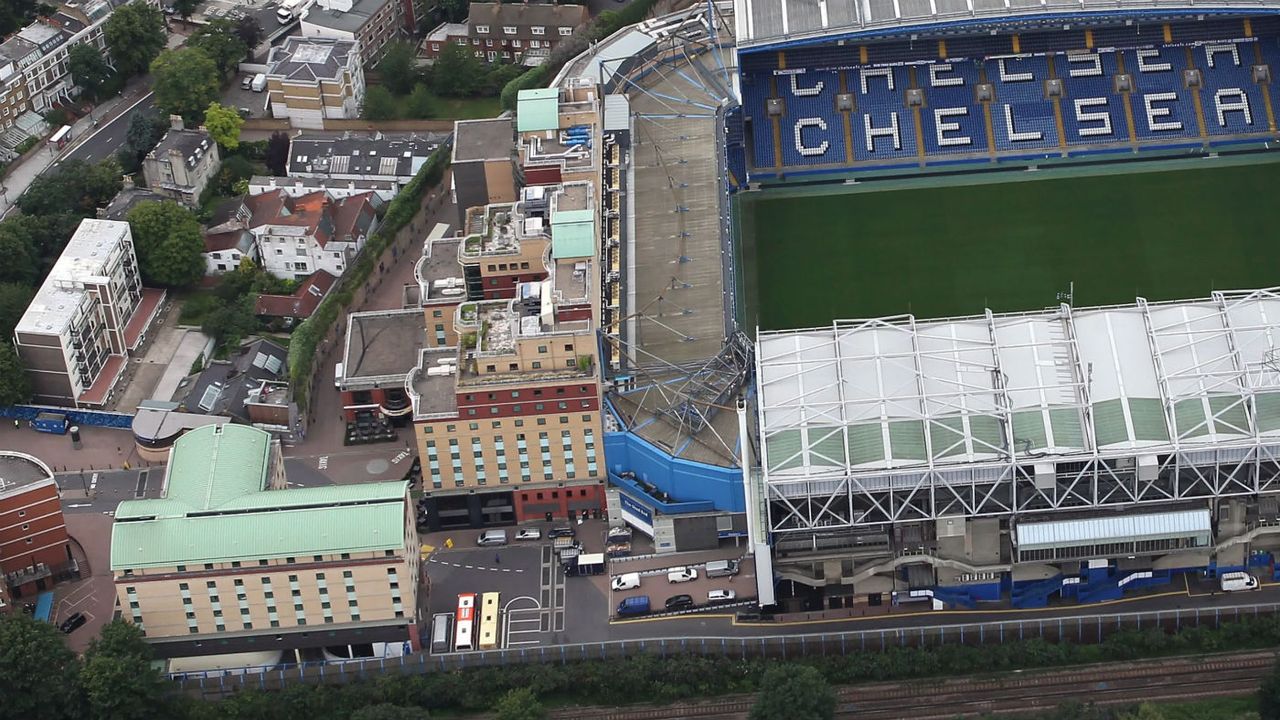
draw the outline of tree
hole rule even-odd
[[[1131,711],[1122,712],[1116,715],[1116,720],[1164,720],[1164,714],[1159,707],[1151,703],[1143,702]]]
[[[405,101],[406,114],[413,119],[426,119],[432,117],[436,111],[436,99],[425,85],[419,83]]]
[[[362,113],[364,119],[374,121],[381,121],[394,119],[396,115],[396,107],[395,100],[387,89],[381,86],[372,86],[367,88]]]
[[[497,720],[544,720],[547,716],[546,710],[538,700],[537,696],[531,688],[525,687],[519,687],[508,691],[494,706],[494,713]]]
[[[449,42],[441,52],[430,72],[431,89],[438,95],[450,97],[460,97],[469,96],[474,93],[478,80],[485,72],[481,62],[474,55],[470,47]]]
[[[1258,707],[1260,720],[1280,720],[1280,659],[1278,659],[1270,674],[1263,678],[1259,691],[1259,698]]]
[[[164,47],[167,39],[164,19],[160,11],[145,2],[130,2],[120,7],[111,14],[104,26],[104,33],[108,51],[115,62],[116,70],[126,77],[144,73]]]
[[[384,56],[377,66],[377,71],[381,77],[382,83],[396,95],[405,95],[412,91],[418,78],[414,50],[408,43],[400,42],[392,42],[387,46]]]
[[[227,302],[207,315],[202,325],[202,332],[214,338],[223,353],[232,348],[237,347],[243,338],[256,332],[258,328],[258,321],[254,313],[254,296],[248,295]]]
[[[66,646],[58,630],[51,624],[37,621],[25,613],[15,612],[0,616],[0,697],[6,698],[0,715],[10,718],[35,718],[68,717],[67,691],[74,688],[76,660],[75,655]],[[25,380],[24,373],[10,373],[10,361],[16,362],[12,349],[7,343],[0,343],[0,405],[8,404],[11,399],[5,391],[17,377]]]
[[[230,20],[218,18],[211,21],[191,36],[187,43],[188,47],[197,48],[205,52],[207,56],[215,62],[219,72],[223,77],[236,69],[239,63],[245,59],[249,48],[238,34],[236,26]]]
[[[112,70],[102,55],[101,51],[86,41],[72,46],[68,53],[68,68],[76,84],[87,98],[91,100],[97,99],[99,91],[111,76]]]
[[[96,164],[89,164],[80,160],[70,160],[62,162],[57,171],[38,176],[17,201],[18,207],[27,215],[50,216],[71,212],[86,217],[95,215],[98,207],[105,206],[120,190],[122,185],[120,164],[113,157]]]
[[[178,288],[192,285],[202,277],[205,267],[203,255],[204,245],[198,221],[192,212],[173,201],[155,202],[142,202],[128,213],[127,219],[131,227],[140,269],[144,282]]]
[[[134,113],[131,117],[124,144],[118,149],[117,156],[124,173],[134,173],[140,169],[142,160],[158,143],[170,127],[168,122],[152,110]]]
[[[246,48],[248,53],[252,52],[262,40],[264,33],[259,23],[252,16],[246,15],[238,20],[236,27],[236,33]]]
[[[427,720],[430,716],[425,709],[414,707],[407,707],[390,704],[382,703],[362,707],[350,715],[350,720]]]
[[[146,720],[170,715],[165,712],[167,684],[158,671],[151,666],[152,652],[142,639],[140,630],[134,625],[120,621],[115,621],[103,628],[100,637],[92,641],[84,657],[84,664],[80,677],[90,717],[102,720]]]
[[[446,22],[460,22],[466,19],[469,9],[469,0],[440,0],[437,6],[442,13]]]
[[[0,264],[0,282],[10,282],[33,287],[40,276],[44,274],[56,259],[79,223],[80,218],[76,215],[66,214],[43,216],[16,214],[0,223],[0,255],[5,261]],[[5,333],[0,337],[8,338],[11,334]]]
[[[772,665],[765,673],[761,683],[761,690],[756,702],[749,714],[750,720],[772,720],[776,718],[787,718],[791,720],[832,720],[836,705],[836,697],[819,670],[809,665]]]
[[[219,145],[228,150],[235,150],[239,145],[239,138],[244,121],[236,108],[226,106],[216,103],[211,103],[205,111],[204,124],[210,135]]]
[[[188,20],[199,4],[200,0],[171,0],[170,4],[178,15],[182,17],[184,21]]]
[[[14,329],[34,296],[34,284],[24,284],[9,282],[0,283],[0,338],[5,339],[12,338]]]
[[[286,176],[289,153],[291,142],[288,135],[281,131],[275,131],[269,138],[266,149],[264,163],[274,176]]]
[[[151,67],[156,104],[169,114],[181,115],[185,121],[193,125],[197,123],[205,109],[219,99],[220,77],[216,63],[200,48],[182,48],[175,50],[166,50],[152,62]]]

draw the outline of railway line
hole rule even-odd
[[[1275,663],[1274,652],[1253,652],[1071,667],[981,676],[923,679],[893,683],[871,683],[839,688],[836,717],[863,720],[893,720],[906,717],[915,720],[942,720],[985,713],[995,715],[1046,711],[1070,701],[1108,705],[1153,701],[1178,701],[1225,695],[1238,695],[1253,691]],[[577,708],[553,714],[557,720],[676,720],[689,717],[701,720],[743,720],[755,701],[751,696],[731,696],[715,700],[679,703],[664,707],[602,708]]]

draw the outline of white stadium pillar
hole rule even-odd
[[[962,126],[958,123],[946,121],[946,118],[955,117],[968,117],[968,108],[961,107],[959,108],[940,108],[934,110],[936,138],[938,147],[968,146],[973,144],[972,138],[966,135],[947,137],[945,133],[960,131]]]
[[[1172,109],[1163,106],[1157,107],[1154,103],[1177,101],[1178,95],[1174,92],[1146,94],[1143,99],[1148,127],[1152,131],[1179,131],[1183,129],[1182,121],[1162,121],[1158,119],[1172,115]]]
[[[815,146],[806,146],[803,141],[803,130],[810,127],[817,128],[825,133],[829,126],[823,118],[803,118],[796,122],[794,128],[794,140],[796,150],[802,155],[808,157],[822,156],[826,154],[830,146],[829,142],[825,139]]]
[[[1012,110],[1010,104],[1004,104],[1004,114],[1008,139],[1012,142],[1029,141],[1038,141],[1043,139],[1043,134],[1038,131],[1030,131],[1018,132],[1015,127]]]
[[[1074,101],[1075,113],[1078,126],[1078,133],[1080,137],[1087,137],[1110,136],[1114,134],[1109,112],[1103,111],[1088,112],[1088,108],[1101,107],[1108,107],[1109,103],[1108,99],[1104,97],[1096,97],[1094,98],[1079,98]],[[1102,124],[1084,128],[1084,123],[1096,123]]]
[[[890,126],[878,128],[873,127],[870,114],[864,116],[864,127],[866,139],[866,152],[874,152],[874,140],[878,137],[892,137],[895,152],[902,149],[899,125],[898,112],[892,112],[890,116]]]

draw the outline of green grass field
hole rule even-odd
[[[1042,171],[1036,180],[813,195],[786,189],[741,195],[738,207],[748,309],[747,326],[781,329],[827,325],[834,319],[876,317],[910,312],[921,318],[980,313],[985,306],[997,311],[1031,310],[1055,304],[1055,295],[1074,281],[1076,306],[1131,302],[1140,295],[1152,301],[1207,296],[1211,290],[1280,286],[1280,205],[1271,194],[1280,184],[1280,162],[1268,158],[1248,164],[1207,166],[1210,161],[1166,161],[1155,171],[1080,176],[1069,170]]]

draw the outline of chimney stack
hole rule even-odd
[[[170,124],[171,130],[184,130],[184,123],[181,115],[169,115]]]

